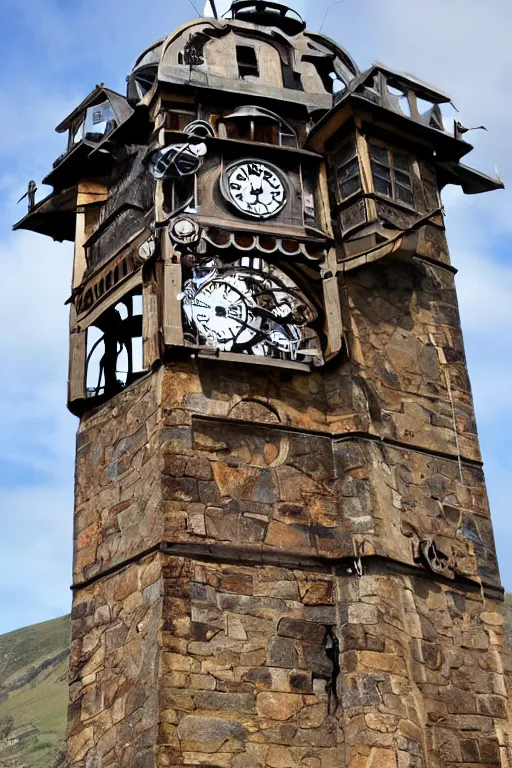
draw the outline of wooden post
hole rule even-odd
[[[329,268],[329,272],[332,276],[323,279],[323,287],[325,314],[325,331],[327,338],[327,346],[325,356],[326,361],[333,357],[341,350],[343,342],[343,325],[337,272],[336,255],[336,249],[330,249],[326,262]]]
[[[164,229],[161,243],[164,265],[163,298],[163,328],[164,342],[166,346],[172,346],[183,345],[182,312],[181,302],[176,298],[182,292],[182,270],[178,255],[173,248],[168,232]]]
[[[68,382],[68,403],[86,398],[86,373],[87,351],[87,331],[80,328],[76,323],[77,318],[75,305],[71,303],[70,314],[70,352]]]
[[[159,351],[159,333],[158,310],[158,298],[154,281],[152,279],[143,285],[143,366],[148,371],[160,356]]]

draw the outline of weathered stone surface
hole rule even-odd
[[[263,692],[258,694],[257,703],[257,711],[260,716],[278,720],[287,720],[297,713],[302,706],[303,701],[301,695],[269,692]]]
[[[173,361],[81,420],[77,458],[74,580],[83,586],[74,592],[70,719],[70,768],[180,768],[188,764],[223,768],[445,768],[498,765],[500,745],[511,743],[506,678],[509,669],[498,602],[485,595],[499,580],[451,273],[437,266],[396,260],[345,273],[345,326],[350,351],[313,376],[193,360]],[[113,573],[108,570],[164,542],[171,546]],[[441,579],[426,545],[434,543],[437,556],[450,564]],[[187,557],[177,557],[175,545],[186,545]]]
[[[186,715],[180,722],[177,729],[177,733],[182,747],[185,751],[191,751],[203,753],[213,753],[221,750],[227,752],[237,751],[247,736],[246,728],[240,723],[214,717],[206,717],[190,715]]]

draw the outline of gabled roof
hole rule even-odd
[[[74,120],[89,107],[101,102],[105,100],[109,101],[115,114],[116,119],[119,124],[125,121],[134,111],[124,96],[110,89],[106,88],[102,85],[98,85],[55,129],[58,133],[62,133],[69,129]]]
[[[422,115],[415,116],[409,115],[401,110],[397,96],[379,92],[371,83],[380,73],[387,82],[391,80],[407,90],[414,91],[419,98],[430,101],[434,104],[433,110],[439,111],[438,104],[451,102],[450,96],[409,75],[395,71],[379,63],[375,63],[351,82],[336,98],[333,108],[324,114],[311,131],[306,145],[319,152],[319,146],[327,140],[337,128],[340,113],[347,107],[361,109],[374,114],[377,119],[392,123],[403,132],[405,131],[435,147],[443,160],[459,159],[473,149],[472,145],[447,133],[444,129],[427,123]]]
[[[379,61],[375,61],[368,70],[363,73],[360,77],[360,81],[366,81],[373,73],[381,72],[385,74],[412,86],[419,96],[435,103],[451,103],[451,98],[448,94],[418,78],[406,73],[394,70]]]

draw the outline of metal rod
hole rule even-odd
[[[329,11],[335,6],[344,1],[342,0],[336,0],[336,2],[335,2],[328,6],[328,7],[325,12],[323,20],[319,30],[319,33],[321,33],[327,18]]]
[[[214,18],[218,20],[218,15],[216,7],[215,0],[209,0],[211,7],[213,12]]]
[[[201,15],[198,10],[193,1],[194,0],[189,0],[189,2],[195,11],[197,15],[197,16],[201,16]]]

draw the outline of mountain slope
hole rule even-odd
[[[70,635],[70,617],[66,616],[55,620],[35,625],[0,636],[0,768],[52,768],[62,764],[66,722],[67,696],[67,677]]]

